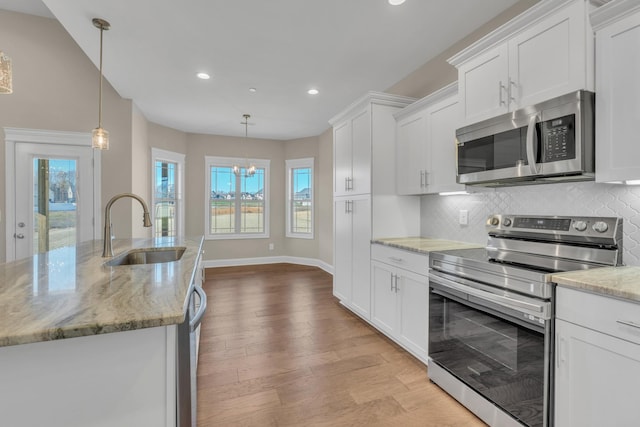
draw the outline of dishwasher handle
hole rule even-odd
[[[207,305],[207,296],[203,289],[199,286],[195,286],[193,290],[194,293],[198,294],[199,298],[200,298],[200,302],[198,310],[194,316],[189,323],[191,333],[194,332],[200,324],[205,313]]]

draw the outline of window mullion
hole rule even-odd
[[[241,190],[242,178],[241,174],[235,177],[236,181],[235,200],[235,233],[240,234],[241,232],[241,217],[242,219],[241,210],[242,207],[241,202],[242,202],[241,195]]]

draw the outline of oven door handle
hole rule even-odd
[[[498,295],[471,288],[468,286],[459,284],[453,281],[431,273],[429,276],[430,285],[437,289],[438,288],[446,290],[453,290],[467,295],[474,296],[480,299],[498,304],[505,307],[520,311],[523,309],[538,313],[543,313],[545,308],[541,305],[535,304],[522,301],[502,295]]]

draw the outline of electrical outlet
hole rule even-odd
[[[269,243],[269,249],[270,251],[274,250],[274,245],[273,243]]]
[[[459,213],[459,224],[462,225],[468,225],[468,210],[460,210]]]

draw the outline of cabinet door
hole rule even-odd
[[[564,427],[637,426],[640,415],[638,409],[637,386],[640,382],[640,345],[635,344],[560,320],[556,320],[556,346],[555,403],[555,425]]]
[[[352,246],[352,218],[350,210],[351,200],[341,199],[334,201],[334,265],[333,288],[333,294],[342,301],[348,303],[351,299]]]
[[[361,316],[369,320],[370,316],[371,292],[370,274],[371,252],[371,199],[368,195],[367,197],[353,198],[351,205],[352,227],[352,244],[351,248],[352,274],[351,306]]]
[[[460,108],[457,95],[436,104],[429,109],[427,121],[429,152],[431,168],[427,176],[428,185],[427,189],[429,193],[448,191],[464,191],[464,185],[456,184],[456,147],[455,130],[460,125],[461,119]]]
[[[371,321],[379,330],[392,337],[396,334],[397,314],[397,295],[395,290],[396,282],[396,277],[394,268],[385,264],[374,261],[371,264],[371,288],[372,296]]]
[[[426,118],[423,112],[421,112],[405,118],[397,123],[397,132],[396,151],[397,161],[396,165],[397,187],[397,193],[401,195],[409,195],[422,194],[425,189],[425,173],[428,168],[425,161],[426,160],[427,138]]]
[[[585,68],[594,64],[587,64],[587,58],[585,1],[578,1],[555,13],[536,25],[518,35],[509,41],[509,75],[511,110],[527,106],[580,89],[589,88],[586,80],[588,72]],[[593,47],[593,40],[587,45]]]
[[[428,278],[408,271],[400,270],[398,284],[399,306],[398,310],[400,315],[398,337],[402,345],[425,363],[427,362],[428,330]]]
[[[352,177],[352,147],[351,126],[349,121],[346,121],[334,128],[334,196],[344,195],[348,193],[349,181]]]
[[[506,42],[484,53],[460,66],[458,71],[460,96],[465,124],[470,124],[508,112],[508,48]]]
[[[640,115],[640,81],[640,50],[640,13],[635,13],[614,23],[598,31],[596,35],[596,142],[596,181],[603,182],[634,180],[640,179],[640,146],[637,142],[637,122]]]
[[[352,175],[353,179],[350,192],[348,193],[357,195],[371,193],[371,164],[372,160],[371,133],[371,110],[367,108],[351,120],[352,136]]]

